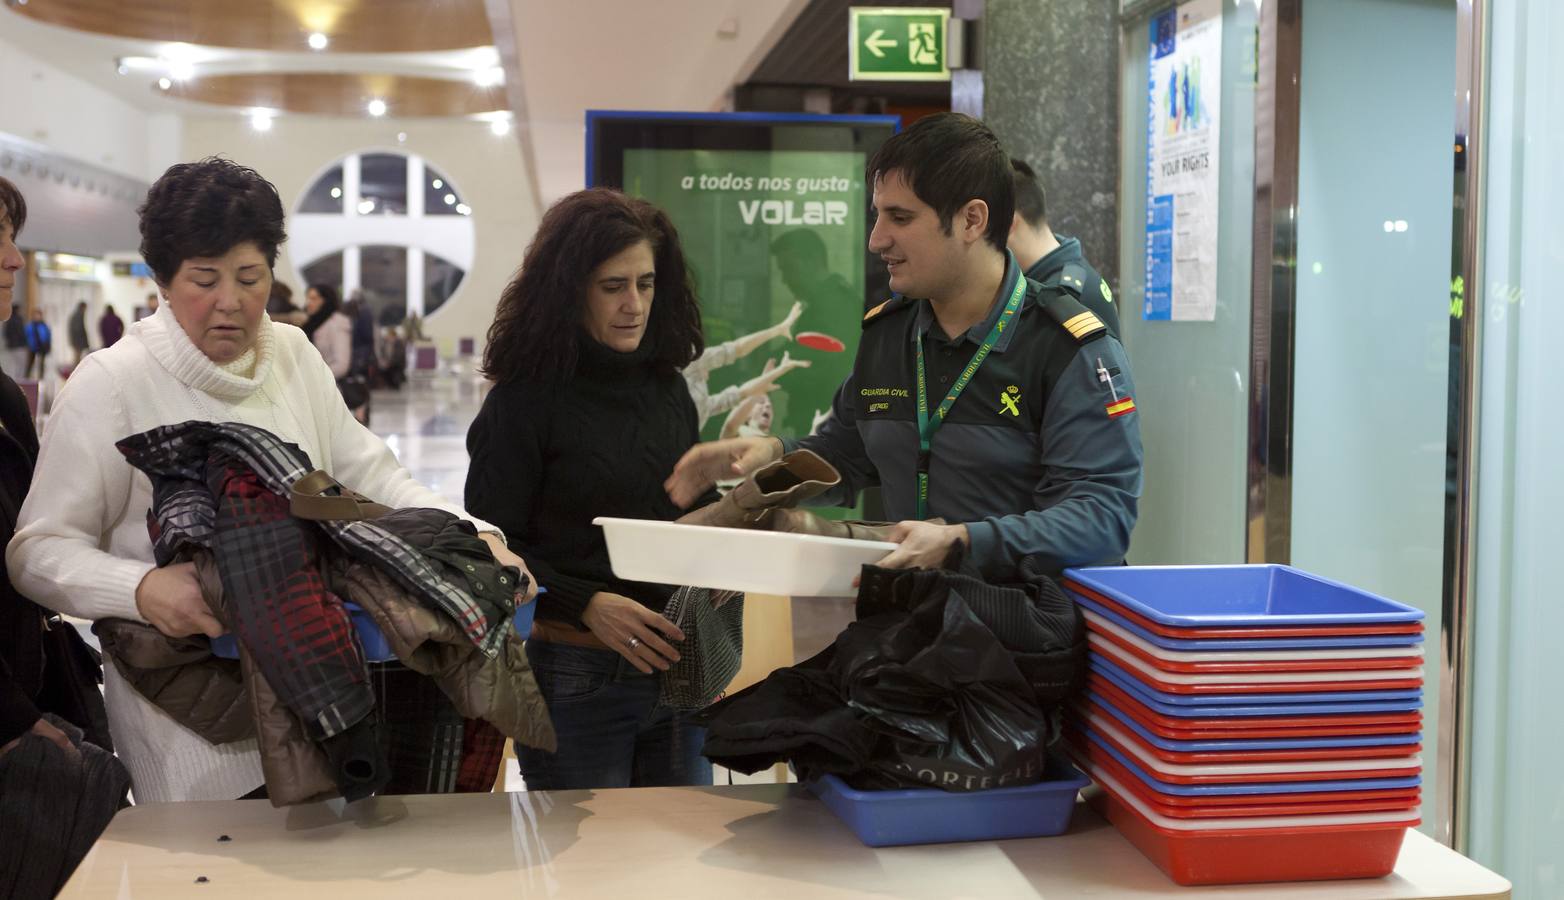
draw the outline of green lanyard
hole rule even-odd
[[[1027,279],[1018,276],[1010,298],[1002,313],[967,365],[937,408],[932,419],[929,414],[922,333],[915,335],[916,356],[918,429],[920,444],[918,460],[918,487],[916,517],[919,521],[927,519],[927,508],[929,485],[929,468],[932,437],[942,424],[952,406],[984,361],[1020,307],[1026,291]]]

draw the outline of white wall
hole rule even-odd
[[[152,115],[74,76],[25,50],[11,31],[0,31],[0,84],[4,91],[0,130],[66,155],[139,180],[154,180],[171,162],[179,141],[180,119],[170,114]]]
[[[417,154],[452,180],[474,211],[471,218],[477,235],[474,261],[455,296],[426,321],[425,331],[440,343],[444,353],[454,352],[457,337],[475,337],[481,346],[500,293],[516,269],[536,227],[536,204],[524,177],[520,146],[514,138],[494,136],[486,123],[463,120],[366,120],[295,116],[278,117],[269,132],[255,132],[241,117],[187,117],[181,156],[190,160],[218,153],[255,168],[278,187],[286,209],[294,208],[301,194],[325,168],[347,154],[368,149],[394,149]],[[296,263],[285,244],[276,270],[297,291],[301,286]],[[406,143],[397,143],[397,133],[406,133]]]

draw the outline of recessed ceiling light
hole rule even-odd
[[[387,111],[387,103],[382,99],[376,98],[369,101],[366,108],[369,115],[376,117],[381,117],[385,115]]]
[[[333,187],[330,192],[331,197],[334,199],[340,199],[342,196],[342,189],[339,187]]]
[[[443,180],[438,178],[437,178],[432,181],[432,187],[437,190],[441,189],[444,185]]]
[[[490,126],[491,132],[497,136],[506,136],[509,132],[511,127],[510,120],[503,118],[497,118],[490,121]]]
[[[455,205],[457,201],[456,196],[452,193],[446,193],[443,198],[446,205]]]
[[[357,210],[360,215],[367,215],[373,211],[375,207],[375,201],[372,199],[364,199],[359,202],[357,206]]]
[[[319,51],[324,50],[328,46],[329,40],[325,34],[320,32],[313,32],[308,37],[308,45],[314,50]]]
[[[157,83],[161,90],[166,91],[171,88],[172,80],[165,76],[160,78]]]
[[[472,78],[478,87],[490,87],[500,84],[504,79],[504,70],[496,65],[475,70]]]
[[[270,111],[262,110],[257,110],[251,113],[250,122],[252,129],[262,132],[269,131],[272,127],[273,121],[273,117]]]
[[[171,62],[168,67],[168,75],[175,80],[184,81],[192,79],[195,75],[195,68],[193,63],[185,60]]]
[[[467,216],[471,214],[471,208],[467,204],[463,203],[456,206],[456,211],[461,215]]]

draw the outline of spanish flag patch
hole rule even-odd
[[[1132,397],[1125,396],[1105,406],[1109,418],[1118,418],[1131,412],[1135,411],[1136,407]]]

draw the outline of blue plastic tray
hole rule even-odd
[[[1367,635],[1334,637],[1234,639],[1229,638],[1175,639],[1155,634],[1095,601],[1076,592],[1068,591],[1069,595],[1081,606],[1111,621],[1150,643],[1163,649],[1185,651],[1256,650],[1320,650],[1377,647],[1413,647],[1424,642],[1423,634]]]
[[[1398,778],[1379,778],[1320,781],[1264,782],[1223,784],[1181,785],[1157,780],[1115,748],[1103,742],[1085,726],[1077,726],[1077,730],[1096,747],[1107,752],[1129,772],[1150,788],[1158,792],[1175,796],[1218,796],[1255,795],[1398,789],[1415,788],[1421,785],[1421,775]]]
[[[395,656],[383,634],[370,615],[355,603],[345,601],[344,606],[349,613],[368,662],[383,662],[394,660]],[[238,639],[232,632],[211,639],[211,653],[219,658],[239,659]],[[537,605],[535,601],[517,607],[513,620],[513,628],[525,639],[530,633]],[[541,586],[538,590],[539,597],[547,592]]]
[[[1064,575],[1161,624],[1180,627],[1221,626],[1307,625],[1316,626],[1417,622],[1425,616],[1419,609],[1285,565],[1256,565],[1129,567],[1125,566],[1067,569]]]
[[[1174,740],[1159,736],[1113,705],[1112,701],[1088,690],[1085,694],[1097,708],[1110,715],[1120,725],[1133,731],[1142,739],[1154,747],[1173,752],[1239,752],[1273,750],[1296,750],[1323,749],[1376,746],[1413,745],[1421,741],[1420,733],[1287,739]]]
[[[1290,707],[1314,703],[1353,703],[1416,700],[1421,698],[1421,688],[1380,690],[1267,693],[1197,694],[1186,694],[1161,691],[1143,683],[1131,673],[1101,655],[1088,651],[1089,666],[1100,673],[1116,675],[1125,680],[1133,680],[1140,688],[1142,694],[1151,696],[1162,702],[1184,706],[1234,705],[1262,705]]]
[[[809,784],[810,789],[869,847],[1010,839],[1058,835],[1068,828],[1078,791],[1091,781],[1062,758],[1050,755],[1042,783],[961,793],[932,789],[858,791],[830,774]]]
[[[1149,692],[1145,686],[1122,674],[1100,667],[1093,661],[1092,670],[1160,714],[1184,718],[1263,717],[1281,718],[1305,716],[1371,713],[1412,712],[1422,709],[1421,692],[1413,691],[1414,698],[1394,701],[1353,702],[1308,702],[1292,704],[1256,703],[1250,698],[1239,704],[1178,704],[1163,702],[1165,694]]]

